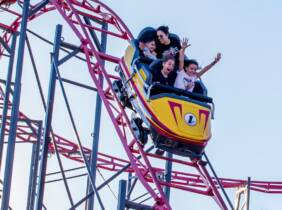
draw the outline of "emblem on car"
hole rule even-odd
[[[194,115],[190,113],[186,114],[184,118],[186,123],[190,126],[195,126],[197,122],[195,115]]]

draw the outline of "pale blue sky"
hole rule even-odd
[[[137,1],[128,0],[112,1],[103,1],[116,12],[135,36],[144,26],[151,26],[168,25],[173,33],[177,34],[181,37],[188,37],[192,45],[187,51],[187,55],[191,58],[196,58],[202,66],[211,62],[217,52],[222,52],[222,60],[203,79],[209,91],[209,95],[214,98],[216,106],[215,120],[213,122],[213,137],[207,147],[207,153],[220,177],[245,179],[249,176],[257,180],[282,181],[282,172],[280,164],[282,158],[281,147],[282,102],[280,81],[282,77],[281,61],[282,41],[281,12],[282,2],[277,0],[266,1],[258,0],[245,1],[241,0],[223,0],[189,1],[181,0],[167,1],[157,0],[151,1],[147,0]],[[213,199],[173,190],[171,201],[176,210],[200,210],[205,209],[214,210],[218,209]],[[83,129],[82,136],[89,139],[89,130],[91,131],[92,122],[89,118],[86,124],[85,119],[93,113],[93,104],[79,103],[77,97],[88,97],[95,101],[95,95],[87,92],[76,92],[74,88],[69,87],[76,115],[81,122],[78,126]],[[251,193],[251,209],[258,210],[282,210],[282,195],[269,195],[258,193]],[[55,22],[60,21],[56,16],[50,15],[32,24],[36,30],[52,39],[54,33]],[[124,157],[124,152],[118,144],[114,152],[109,148],[112,142],[104,142],[111,137],[111,123],[103,117],[102,144],[102,150]],[[81,76],[80,80],[88,83],[92,83],[86,72],[73,71],[81,68],[79,63],[72,61],[64,72],[69,77]],[[49,199],[49,209],[65,209],[68,204],[59,204],[50,201],[58,199],[52,195],[53,190],[64,193],[63,185],[50,185],[49,190],[46,194]],[[41,64],[41,68],[49,65],[49,51],[52,49],[34,41],[36,47],[42,49],[36,53],[37,62]],[[22,109],[36,119],[43,117],[38,110],[41,104],[22,99]],[[26,192],[21,178],[14,178],[16,183],[13,200],[17,209],[21,209],[25,198],[21,202],[15,199]],[[34,80],[28,80],[32,77],[31,70],[25,70],[24,79],[30,82],[23,82],[23,94],[28,94],[35,85]],[[57,131],[71,137],[74,135],[66,132],[69,128],[62,117],[58,117],[54,122]],[[81,198],[85,190],[78,187],[82,185],[79,181],[72,183],[76,198]],[[23,167],[20,160],[16,159],[16,170],[27,171],[28,164]],[[16,155],[21,159],[25,157],[25,163],[29,161],[30,152],[24,152]],[[72,40],[69,30],[64,26],[64,36],[68,41]],[[61,113],[64,108],[61,103],[57,104],[55,113]],[[42,73],[42,78],[48,78],[49,72],[48,66]],[[118,44],[111,47],[115,52],[123,51]],[[109,202],[110,209],[114,209],[115,200],[111,198]],[[56,165],[49,164],[50,171],[57,169]],[[66,166],[75,167],[74,163],[66,161]],[[54,25],[46,24],[49,17],[53,21]],[[232,201],[234,198],[233,191],[229,191]],[[111,186],[117,191],[117,182]],[[81,110],[90,110],[89,112],[81,114]],[[45,82],[46,88],[49,83]],[[37,98],[38,93],[34,93]],[[30,147],[24,151],[29,151]],[[55,157],[52,162],[56,162]],[[107,192],[103,192],[108,196]]]
[[[237,178],[245,178],[250,176],[254,179],[267,180],[281,180],[282,171],[279,165],[282,158],[281,147],[281,137],[280,133],[282,118],[281,82],[282,74],[281,63],[282,41],[282,28],[280,22],[282,16],[281,12],[282,2],[277,0],[269,1],[218,0],[194,1],[177,0],[173,1],[123,1],[122,5],[117,1],[107,1],[111,6],[121,17],[136,36],[140,29],[146,25],[158,26],[163,24],[168,25],[173,33],[177,33],[181,37],[188,36],[192,45],[186,52],[189,57],[198,59],[201,65],[209,63],[214,57],[217,51],[222,53],[222,60],[213,70],[202,78],[209,90],[209,95],[214,98],[216,105],[215,119],[213,123],[213,137],[206,150],[219,176]],[[253,194],[251,209],[278,210],[282,209],[282,195],[265,196],[261,194]],[[216,209],[215,207],[201,206],[197,207],[190,203],[188,208],[193,210],[204,209]],[[190,193],[186,193],[185,198],[189,197]]]

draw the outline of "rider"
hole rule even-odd
[[[175,71],[174,70],[175,62],[174,57],[169,54],[165,54],[162,59],[162,67],[160,68],[152,69],[151,74],[152,72],[152,80],[153,82],[157,82],[164,85],[173,86],[175,81],[176,76],[177,76]]]
[[[221,53],[217,53],[217,54],[213,62],[212,62],[203,68],[201,70],[197,71],[199,68],[198,62],[195,60],[184,60],[185,53],[185,49],[191,45],[189,44],[188,43],[188,39],[184,38],[181,43],[181,49],[179,52],[179,69],[177,72],[177,76],[174,85],[174,87],[178,88],[192,92],[195,86],[195,82],[204,74],[211,69],[214,65],[220,61],[221,57]]]

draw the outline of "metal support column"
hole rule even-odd
[[[126,164],[123,168],[118,171],[113,175],[109,178],[103,183],[99,186],[97,188],[98,192],[100,190],[104,187],[109,183],[119,176],[121,174],[131,166],[131,163]],[[80,205],[88,199],[88,198],[94,194],[94,192],[92,192],[90,193],[83,198],[79,201],[72,207],[68,210],[74,210]],[[154,146],[152,146],[150,147],[144,151],[147,152],[145,153],[149,152],[154,149]],[[138,158],[137,159],[139,160],[142,156],[140,155],[136,157]],[[131,188],[132,190],[132,187]]]
[[[119,183],[119,188],[118,199],[118,203],[117,210],[123,210],[125,209],[126,199],[126,181],[124,180],[120,180]]]
[[[37,141],[34,145],[33,143],[32,151],[31,162],[30,171],[30,175],[28,191],[27,204],[27,210],[33,210],[34,208],[34,203],[36,194],[36,190],[38,167],[39,157],[41,136],[42,132],[41,133],[42,127],[42,121],[41,121],[36,124],[38,124],[37,137]]]
[[[51,62],[51,69],[49,85],[48,97],[47,106],[44,125],[43,141],[41,161],[39,175],[39,181],[38,194],[36,202],[36,209],[42,209],[43,200],[44,192],[46,171],[47,167],[48,149],[49,145],[51,141],[50,135],[53,110],[55,92],[56,80],[56,66],[55,66],[58,60],[61,38],[62,31],[62,27],[61,25],[57,25],[56,27],[56,31],[53,52]]]
[[[11,46],[11,50],[9,62],[7,77],[5,86],[5,90],[4,103],[3,107],[1,124],[0,137],[0,170],[1,172],[2,161],[3,149],[5,133],[7,117],[8,110],[9,104],[9,99],[11,87],[12,74],[13,70],[15,53],[16,44],[17,34],[13,34]]]
[[[165,170],[165,180],[166,182],[170,182],[171,180],[172,164],[172,162],[168,160],[166,161]],[[170,195],[170,188],[169,186],[165,186],[164,188],[164,192],[166,197],[169,203]],[[168,152],[167,153],[167,158],[173,159],[171,158],[173,158],[173,154]]]
[[[44,95],[38,72],[35,62],[30,43],[28,38],[28,36],[26,41],[30,57],[37,83],[40,95],[45,112],[46,112],[47,106],[46,104]],[[61,172],[63,179],[64,184],[69,198],[70,204],[73,205],[73,201],[68,184],[66,178],[63,167],[61,159],[58,151],[58,147],[56,141],[53,141],[54,145],[55,152],[58,162]],[[66,61],[70,54],[69,53],[68,55],[62,58],[58,63],[61,61],[64,62]],[[52,139],[55,139],[54,134],[51,127],[51,135]],[[61,50],[62,43],[61,41],[60,44],[60,48]],[[52,45],[54,46],[53,42]],[[74,55],[72,52],[71,54]],[[58,66],[58,64],[55,65]],[[76,51],[78,50],[73,50]]]
[[[132,172],[130,172],[128,173],[128,177],[127,192],[131,192],[130,191],[132,186],[132,181],[133,175],[132,177]],[[130,195],[131,194],[127,193],[126,199],[129,200],[130,200]]]
[[[205,152],[204,152],[203,156],[204,156],[207,162],[207,163],[211,170],[213,175],[217,182],[221,190],[231,209],[234,210],[234,207],[224,188],[222,185],[222,184],[219,179],[210,161],[209,160],[209,159]],[[206,168],[205,170],[207,170]]]
[[[98,93],[97,92],[96,103],[95,119],[94,123],[93,142],[92,149],[90,167],[91,165],[91,173],[95,184],[96,180],[96,171],[97,159],[99,143],[100,126],[101,118],[102,101]],[[98,47],[100,51],[104,53],[106,52],[107,40],[107,34],[102,32],[101,37],[101,47]],[[94,199],[95,199],[94,195],[93,195],[89,197],[87,204],[87,210],[93,210],[94,208]],[[93,191],[88,177],[88,191],[86,192],[90,193]],[[105,22],[102,26],[102,29],[107,30],[108,25]],[[103,78],[100,74],[99,79],[102,85],[103,83]],[[92,38],[95,39],[94,35],[92,33]],[[104,63],[104,61],[102,65],[106,64]]]
[[[36,154],[37,151],[36,151],[38,143],[38,142],[32,145],[32,150],[31,161],[30,168],[29,183],[28,190],[27,201],[27,205],[26,209],[28,210],[32,210],[33,209],[33,205],[31,204],[31,200],[33,200],[33,196],[30,194],[32,194],[32,190],[34,186],[33,185],[33,180],[36,179],[36,176],[34,176]]]
[[[3,192],[1,210],[7,210],[9,207],[10,193],[12,178],[13,166],[14,158],[15,142],[16,138],[17,124],[19,112],[20,97],[21,91],[21,83],[23,64],[24,56],[24,52],[26,36],[26,32],[28,17],[29,6],[30,0],[25,0],[24,2],[20,34],[17,62],[15,82],[14,93],[12,104],[11,118],[10,129],[8,140],[7,155],[6,160],[4,177]]]
[[[251,181],[251,177],[248,177],[247,187],[247,191],[246,206],[246,210],[249,210],[250,208],[250,189]]]

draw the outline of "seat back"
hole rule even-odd
[[[207,89],[204,84],[201,80],[199,80],[195,82],[195,86],[193,90],[193,93],[200,94],[206,96],[208,95]]]
[[[138,42],[139,41],[143,41],[144,42],[145,40],[152,39],[156,40],[157,38],[156,34],[156,30],[152,27],[145,27],[145,28],[141,30],[137,37]]]
[[[211,103],[213,102],[212,98],[206,96],[201,94],[189,92],[189,91],[184,90],[168,86],[157,83],[156,83],[152,85],[150,92],[150,97],[153,97],[160,94],[174,94],[178,96],[182,96],[187,97],[191,99],[198,100],[196,101],[207,103]]]

